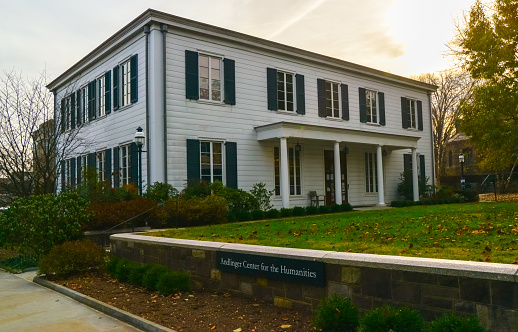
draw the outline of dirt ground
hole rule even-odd
[[[51,280],[54,282],[126,311],[180,332],[203,331],[232,331],[236,332],[245,331],[315,331],[311,323],[312,313],[279,308],[272,305],[248,299],[234,297],[229,294],[210,292],[193,292],[177,294],[165,297],[155,292],[150,292],[142,288],[119,282],[104,274],[92,274],[88,275],[71,277],[65,280]]]

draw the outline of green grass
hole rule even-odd
[[[501,203],[473,203],[410,207],[379,210],[345,212],[325,215],[296,217],[245,223],[238,223],[168,230],[149,234],[154,236],[281,247],[392,255],[506,263],[518,263],[518,204],[514,202]]]

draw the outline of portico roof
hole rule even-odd
[[[417,143],[420,138],[417,133],[413,136],[411,132],[407,135],[402,135],[382,133],[378,133],[371,131],[352,129],[331,127],[288,122],[283,121],[271,124],[260,126],[254,128],[257,134],[257,141],[272,139],[278,139],[283,137],[290,138],[320,140],[338,142],[345,142],[363,144],[389,146],[395,148],[417,148]]]

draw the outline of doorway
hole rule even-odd
[[[334,151],[330,150],[324,150],[324,157],[325,179],[325,205],[330,206],[335,204],[335,193],[334,170]],[[342,198],[342,203],[348,202],[347,174],[347,170],[346,155],[344,151],[340,151],[341,176]]]

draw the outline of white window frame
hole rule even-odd
[[[217,179],[214,171],[216,166],[221,165],[221,181],[224,185],[226,183],[225,170],[225,146],[224,141],[208,140],[200,140],[200,179],[203,181],[207,181],[207,183],[213,183],[216,181],[220,181],[220,179]],[[220,150],[221,156],[221,164],[216,164],[214,156],[214,145],[217,144],[221,146]],[[203,154],[206,153],[202,149],[203,144],[206,144],[209,143],[209,158],[208,162],[204,162],[204,158]],[[208,180],[206,175],[204,175],[203,172],[204,167],[202,166],[207,166],[210,171],[210,176]]]
[[[64,169],[65,175],[65,186],[67,186],[71,187],[72,183],[71,163],[71,159],[67,159],[66,161],[65,159],[65,171]]]
[[[417,103],[417,99],[407,98],[407,104],[409,115],[409,127],[407,128],[413,129],[417,129],[418,123]]]
[[[71,128],[71,95],[69,95],[65,97],[64,102],[64,108],[65,108],[63,113],[64,117],[65,118],[61,120],[64,121],[64,126],[65,130],[70,130]]]
[[[98,181],[101,182],[107,180],[105,179],[106,159],[106,150],[96,151],[96,168],[98,176]]]
[[[325,85],[326,107],[326,117],[340,119],[342,114],[341,95],[341,83],[339,82],[329,80],[325,80]],[[333,86],[336,86],[337,91],[336,92],[337,99],[336,102],[338,104],[338,108],[336,110],[334,106],[333,106],[335,101],[333,97],[333,91],[334,93]],[[327,103],[328,99],[328,91],[330,91],[331,100],[331,108],[329,108]],[[332,89],[328,90],[328,88],[328,83]],[[329,115],[329,110],[331,111],[331,115]]]
[[[119,65],[120,71],[120,84],[121,93],[120,108],[131,104],[131,69],[130,58]]]
[[[378,91],[367,89],[365,90],[366,96],[366,111],[367,123],[378,124],[379,124],[379,102]],[[376,98],[375,99],[375,105],[373,105],[372,101],[372,97]]]
[[[292,72],[280,70],[277,70],[277,75],[276,80],[277,84],[276,88],[277,94],[276,98],[278,111],[295,112],[297,108],[296,101],[296,74]],[[293,105],[291,110],[288,109],[288,102],[289,90],[287,86],[288,85],[286,77],[291,75],[292,79],[291,99],[290,103]],[[279,90],[279,85],[280,81],[279,79],[279,75],[283,75],[283,90]],[[281,109],[280,104],[279,94],[282,93],[284,100],[284,107]]]
[[[365,192],[370,194],[377,193],[378,191],[377,165],[377,152],[365,152],[364,162],[365,176]]]
[[[105,88],[105,77],[103,74],[102,76],[97,78],[96,90],[97,98],[97,117],[101,117],[105,115],[106,115],[105,100],[106,89]]]
[[[119,155],[120,160],[119,165],[120,171],[119,180],[121,185],[128,185],[130,182],[131,168],[133,165],[131,165],[131,143],[127,144],[125,144],[120,146],[120,157]]]
[[[199,100],[210,101],[220,103],[222,103],[224,99],[224,93],[223,82],[224,84],[223,75],[223,57],[215,55],[204,53],[198,53],[198,72],[199,84],[198,88],[199,94]],[[208,78],[207,76],[208,84],[208,98],[202,97],[202,85],[201,87],[203,77],[201,75],[201,57],[208,57]],[[219,80],[219,89],[220,93],[219,95],[219,99],[213,98],[213,91],[214,93],[212,82],[214,78],[212,72],[212,59],[219,61],[219,78],[216,79]]]
[[[302,181],[303,179],[302,174],[303,168],[302,155],[302,151],[297,151],[294,145],[293,146],[288,147],[288,159],[289,195],[292,196],[300,196],[302,193],[302,188],[303,186]],[[280,149],[277,145],[274,148],[274,191],[276,196],[280,196],[280,189],[281,185],[280,174]],[[296,162],[298,156],[298,166]]]
[[[83,112],[82,117],[82,122],[84,123],[88,123],[89,119],[88,114],[88,85],[85,85],[85,86],[81,88],[81,103]]]

